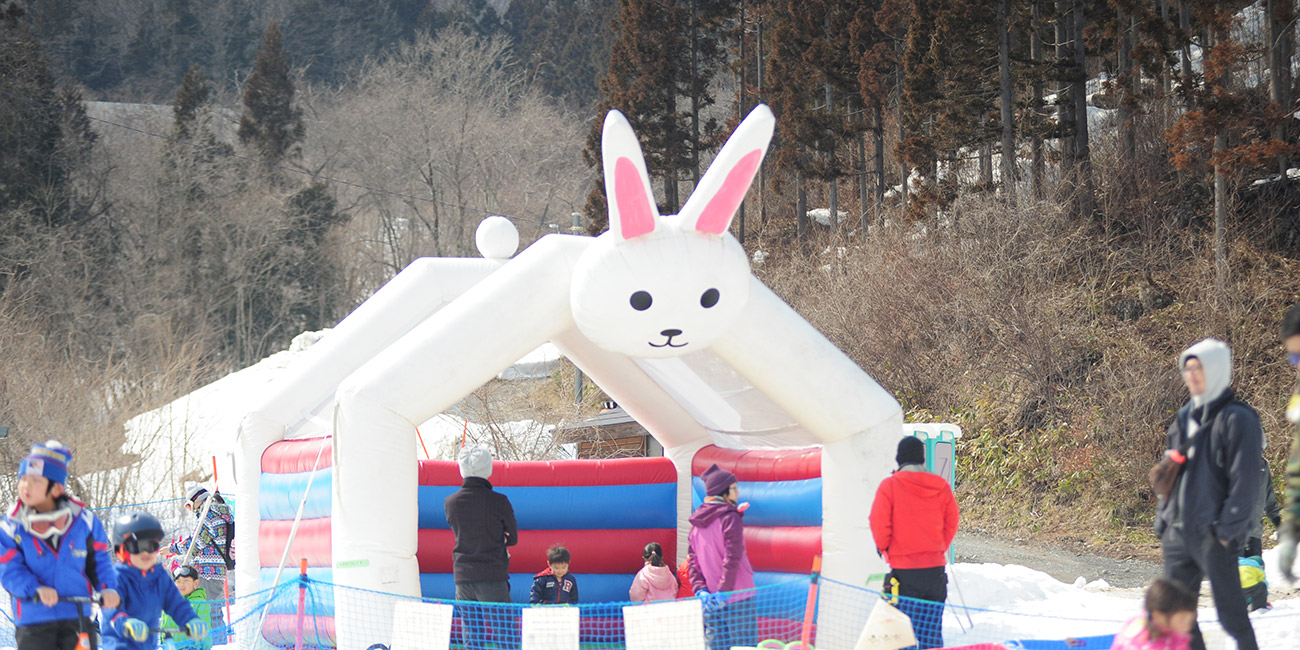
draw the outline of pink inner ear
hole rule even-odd
[[[614,196],[618,207],[620,232],[622,239],[628,239],[652,232],[655,227],[654,217],[644,185],[634,163],[626,157],[620,157],[616,162],[614,170]]]
[[[721,187],[704,208],[696,224],[696,231],[720,234],[725,231],[745,195],[761,161],[762,150],[754,150],[740,159],[727,175]]]

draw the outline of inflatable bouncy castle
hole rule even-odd
[[[871,549],[868,515],[876,485],[888,474],[903,422],[898,402],[752,274],[744,250],[727,230],[767,150],[775,119],[760,105],[737,128],[678,215],[659,216],[639,145],[626,119],[615,110],[605,118],[602,149],[610,228],[598,238],[549,234],[515,256],[519,236],[507,219],[492,217],[481,223],[476,238],[483,259],[419,259],[397,275],[302,356],[285,379],[252,405],[240,424],[236,462],[237,544],[242,559],[236,578],[242,594],[273,585],[285,564],[308,558],[309,574],[338,586],[334,598],[317,603],[316,645],[364,649],[376,640],[361,633],[364,619],[393,616],[342,594],[368,592],[445,598],[451,596],[449,533],[442,515],[442,498],[461,483],[454,462],[417,460],[416,427],[450,407],[540,345],[550,342],[663,444],[666,460],[497,462],[490,480],[512,499],[522,531],[512,562],[517,593],[544,564],[542,550],[556,541],[570,546],[583,579],[584,600],[624,599],[645,542],[658,540],[677,559],[685,554],[688,516],[700,497],[693,478],[714,462],[736,472],[751,510],[746,516],[748,551],[761,579],[808,572],[813,554],[823,555],[823,575],[856,586],[885,567]],[[252,617],[261,629],[239,631],[278,644],[284,635],[274,611]]]

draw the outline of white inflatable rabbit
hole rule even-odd
[[[609,230],[584,252],[575,269],[570,302],[577,327],[594,343],[607,350],[637,357],[666,357],[706,348],[728,331],[749,298],[750,272],[745,251],[727,230],[758,169],[773,134],[774,118],[768,106],[760,105],[749,114],[721,150],[678,215],[660,217],[655,204],[641,148],[624,115],[612,110],[605,119],[602,142],[603,164],[609,210]]]
[[[767,106],[759,106],[739,125],[677,215],[659,216],[640,147],[624,115],[611,111],[604,123],[602,150],[609,209],[609,231],[596,238],[556,234],[543,237],[513,257],[504,260],[514,241],[488,246],[501,259],[455,260],[457,272],[403,291],[397,302],[405,312],[432,314],[409,324],[392,311],[358,309],[368,333],[380,329],[400,338],[359,336],[338,349],[362,363],[338,384],[334,414],[331,540],[336,585],[416,596],[421,594],[417,549],[418,476],[415,462],[399,462],[417,449],[415,426],[448,409],[548,340],[656,438],[678,469],[680,543],[684,545],[693,452],[720,436],[748,447],[822,446],[824,576],[859,585],[884,564],[860,548],[869,542],[870,497],[893,463],[880,450],[894,448],[903,422],[897,401],[751,273],[744,250],[727,230],[763,159],[773,134],[774,118]],[[339,647],[364,647],[372,610],[335,601]],[[430,306],[442,295],[460,294],[444,307]],[[249,459],[260,459],[261,448],[250,448]],[[310,382],[324,381],[322,373],[312,373]]]

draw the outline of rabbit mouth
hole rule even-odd
[[[681,330],[665,330],[660,333],[666,337],[664,342],[659,344],[653,343],[648,343],[651,347],[660,348],[678,348],[687,346],[689,343],[674,343],[673,338],[682,334]]]

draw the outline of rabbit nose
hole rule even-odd
[[[682,331],[678,329],[665,329],[660,332],[663,336],[670,338],[681,335]]]

